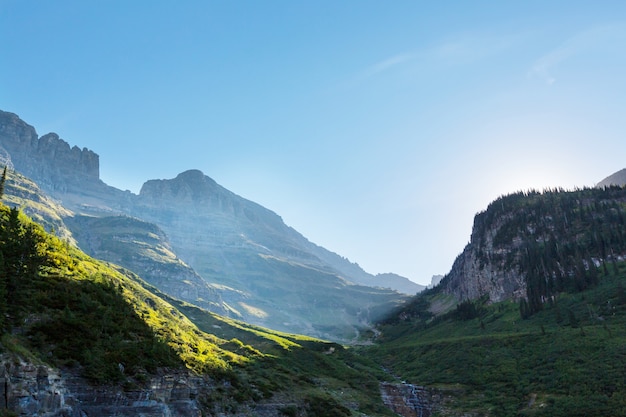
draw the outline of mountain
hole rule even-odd
[[[626,339],[626,188],[618,185],[599,188],[519,192],[498,198],[475,218],[470,242],[438,285],[419,294],[380,323],[374,345],[361,353],[381,364],[400,381],[396,386],[381,385],[385,397],[397,400],[389,404],[400,415],[529,416],[576,416],[599,415],[624,416],[625,385],[620,383],[624,377],[623,358]]]
[[[406,278],[396,274],[392,273],[385,273],[381,274],[378,274],[375,276],[376,282],[383,282],[389,287],[397,290],[403,293],[410,294],[416,294],[424,290],[427,286],[420,285],[410,281],[407,282]]]
[[[138,195],[106,185],[99,179],[99,158],[93,151],[71,147],[54,133],[38,137],[35,129],[11,113],[0,112],[0,154],[7,165],[32,180],[66,211],[57,215],[72,238],[89,254],[125,266],[173,296],[206,308],[260,325],[286,331],[303,333],[336,340],[352,339],[373,321],[408,298],[395,290],[414,294],[423,288],[405,278],[397,276],[373,276],[345,258],[316,245],[285,224],[277,214],[227,190],[198,170],[185,171],[173,179],[146,181]]]
[[[605,268],[626,256],[626,232],[624,226],[626,219],[626,189],[616,186],[603,188],[588,188],[571,191],[556,190],[521,192],[502,197],[491,203],[485,211],[476,215],[470,242],[456,259],[450,272],[444,277],[439,285],[444,293],[452,295],[457,301],[478,299],[483,296],[493,302],[514,299],[528,298],[535,310],[552,295],[564,289],[585,288],[594,282],[597,267]]]
[[[0,377],[4,393],[0,397],[1,414],[58,417],[105,416],[195,417],[200,416],[348,416],[352,415],[391,416],[379,397],[378,380],[384,376],[377,367],[338,344],[264,329],[217,315],[165,295],[128,270],[96,260],[49,233],[18,210],[0,203]]]
[[[187,300],[201,307],[226,315],[231,312],[222,299],[223,290],[210,285],[191,268],[175,255],[164,232],[157,225],[127,216],[115,216],[99,217],[75,215],[65,219],[65,223],[73,231],[73,235],[79,246],[94,257],[123,266],[133,271],[141,271],[143,278],[167,294],[175,294],[182,300]]]
[[[136,270],[158,265],[178,271],[154,276],[154,280],[182,274],[189,280],[195,271],[176,255],[165,230],[151,222],[127,215],[76,215],[45,194],[31,180],[9,170],[3,201],[28,208],[43,226],[36,224],[18,210],[0,203],[0,383],[4,388],[0,414],[62,416],[243,416],[301,417],[461,415],[468,416],[549,416],[624,415],[623,357],[626,340],[626,188],[619,187],[515,193],[498,199],[476,216],[470,243],[441,282],[399,306],[366,335],[361,334],[361,346],[346,348],[339,344],[267,329],[220,315],[168,295],[117,263],[138,263]],[[95,260],[75,247],[70,238],[98,253],[112,257],[116,264]],[[191,171],[189,181],[205,184],[188,187],[214,187],[208,178]],[[337,293],[335,274],[326,277],[326,293]],[[242,213],[226,195],[225,212]],[[307,282],[319,279],[320,270],[311,267]],[[372,291],[372,287],[344,284],[351,290]],[[303,274],[303,263],[294,263],[295,272]],[[69,235],[61,239],[44,231]]]
[[[626,169],[623,169],[607,177],[601,181],[595,186],[599,187],[603,187],[615,185],[622,186],[626,185]]]

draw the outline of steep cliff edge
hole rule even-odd
[[[34,128],[23,121],[16,114],[0,111],[0,152],[4,160],[2,163],[7,164],[30,178],[35,178],[42,187],[64,191],[68,186],[86,182],[99,182],[99,156],[86,148],[71,147],[55,133],[49,133],[39,138]]]
[[[611,264],[622,259],[626,252],[626,236],[623,229],[626,219],[626,189],[618,186],[604,188],[593,188],[570,191],[560,190],[521,192],[502,197],[491,203],[485,211],[476,215],[470,242],[455,261],[451,270],[440,283],[440,290],[455,297],[459,301],[487,296],[490,301],[525,298],[537,308],[552,296],[563,290],[579,291],[593,285],[597,268],[606,269]]]

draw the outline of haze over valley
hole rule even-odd
[[[517,4],[486,2],[242,2],[190,1],[182,3],[0,0],[0,271],[0,416],[85,417],[393,417],[626,416],[624,355],[626,329],[626,2],[602,2],[528,1]]]

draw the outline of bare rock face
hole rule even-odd
[[[607,177],[598,183],[596,187],[603,187],[615,185],[622,186],[626,186],[626,169],[623,169]]]
[[[72,147],[55,133],[49,133],[39,138],[34,128],[24,122],[16,115],[11,113],[0,111],[0,155],[10,156],[11,166],[28,177],[36,179],[42,187],[62,190],[67,187],[67,182],[99,181],[99,156],[86,148],[81,149],[76,146]]]
[[[475,227],[472,233],[471,241],[456,259],[448,275],[442,281],[446,292],[454,295],[457,300],[473,300],[488,295],[490,301],[496,302],[511,298],[519,298],[524,296],[526,291],[525,277],[515,268],[511,268],[506,265],[506,255],[517,253],[522,242],[518,241],[507,247],[494,245],[494,238],[501,223],[497,223],[486,231]]]
[[[111,386],[93,386],[83,379],[71,373],[63,372],[45,365],[36,365],[8,355],[2,355],[0,377],[0,409],[5,409],[22,416],[59,417],[130,417],[134,416],[155,417],[177,416],[186,417],[198,417],[202,415],[197,398],[199,392],[211,388],[204,379],[190,375],[182,371],[153,376],[145,388],[127,391]]]
[[[493,240],[496,230],[491,230],[479,237],[473,233],[471,242],[466,246],[462,254],[457,257],[444,283],[447,292],[456,296],[457,300],[474,300],[488,294],[490,301],[496,302],[511,298],[517,299],[524,296],[526,292],[526,285],[524,277],[518,269],[506,267],[503,261],[493,261],[497,259],[502,259],[502,254],[506,252],[515,252],[519,247],[502,248],[493,246]],[[492,256],[496,254],[500,256]]]
[[[450,400],[457,392],[453,389],[435,389],[408,383],[389,383],[385,382],[380,385],[381,396],[384,404],[396,414],[403,417],[429,417],[433,415],[449,415],[446,407]],[[473,414],[465,414],[469,417]]]

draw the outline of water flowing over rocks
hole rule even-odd
[[[454,404],[457,397],[463,393],[463,389],[450,387],[444,388],[435,388],[422,386],[404,382],[399,382],[393,383],[385,382],[380,384],[380,390],[383,403],[396,414],[402,417],[430,417],[434,415],[461,417],[476,417],[477,415],[472,412],[465,412],[461,414],[452,410],[449,406]]]
[[[400,416],[405,417],[430,417],[433,411],[433,395],[430,391],[423,387],[411,384],[403,383],[381,383],[381,396],[385,405]]]

